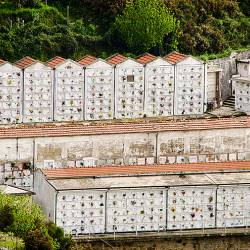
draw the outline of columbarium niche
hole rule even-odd
[[[55,71],[55,96],[54,94],[55,102],[55,121],[76,121],[83,120],[83,113],[84,91],[84,71],[81,65],[73,61],[68,59],[56,66]]]
[[[153,61],[146,64],[145,69],[145,91],[146,95],[145,102],[146,115],[149,117],[164,116],[168,116],[173,115],[173,111],[174,105],[173,106],[174,94],[174,66],[162,58],[158,58]]]
[[[223,186],[218,188],[217,193],[217,227],[241,227],[250,225],[250,186]]]
[[[166,189],[135,189],[133,190],[127,190],[111,191],[107,193],[107,232],[124,232],[147,231],[158,231],[165,230],[166,216]]]
[[[109,64],[101,59],[97,59],[92,63],[87,66],[85,70],[85,78],[86,82],[85,91],[85,120],[101,120],[112,119],[114,116],[114,68]]]
[[[7,62],[0,62],[0,124],[4,124],[21,123],[22,121],[22,93],[23,89],[22,82],[22,78],[23,74],[21,69]]]
[[[144,116],[144,69],[143,65],[131,59],[126,59],[126,60],[116,65],[115,70],[115,91],[116,109],[115,116],[120,119],[125,118],[139,118]]]
[[[105,233],[105,191],[80,191],[78,192],[60,192],[57,199],[57,216],[56,221],[57,225],[63,228],[67,234],[79,235],[83,234],[94,233]]]
[[[216,189],[213,187],[178,187],[174,188],[174,187],[169,189],[168,196],[168,212],[167,225],[169,230],[191,229],[204,228],[211,228],[215,227],[215,211]]]
[[[197,115],[201,114],[205,111],[206,107],[204,107],[204,103],[206,103],[205,86],[205,69],[206,67],[203,62],[198,60],[191,57],[187,57],[176,64],[176,72],[175,95],[175,115]]]
[[[31,65],[26,67],[24,70],[24,112],[23,121],[24,123],[33,122],[51,122],[53,118],[53,104],[52,100],[53,96],[53,71],[52,69],[37,61],[31,63]]]

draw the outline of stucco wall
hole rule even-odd
[[[19,160],[26,161],[34,161],[36,167],[44,167],[44,160],[50,160],[54,161],[56,167],[77,166],[82,159],[90,156],[96,160],[96,165],[120,165],[125,164],[134,165],[153,164],[158,163],[163,164],[167,163],[196,162],[210,162],[223,161],[250,160],[250,128],[240,128],[236,129],[221,129],[188,131],[168,132],[152,133],[140,133],[107,135],[82,136],[68,137],[62,137],[15,139],[0,139],[0,162],[13,161]]]

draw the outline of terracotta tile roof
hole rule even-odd
[[[113,65],[117,65],[117,64],[121,63],[127,59],[128,58],[122,55],[117,53],[118,54],[115,54],[110,57],[106,59],[107,62]]]
[[[89,55],[84,56],[86,57],[81,58],[78,62],[80,64],[86,67],[87,66],[94,62],[97,58],[93,56]]]
[[[36,60],[28,56],[25,57],[15,63],[15,65],[23,69],[28,67],[32,65],[32,64],[36,62]]]
[[[49,67],[54,68],[59,64],[60,64],[65,61],[65,59],[61,57],[57,56],[53,58],[46,62],[46,63]]]
[[[227,118],[200,119],[194,120],[195,119],[175,121],[171,120],[166,121],[142,122],[126,122],[106,123],[88,124],[90,123],[60,124],[42,124],[34,126],[30,125],[16,125],[12,127],[0,127],[0,138],[18,138],[41,137],[73,136],[89,135],[108,134],[140,133],[146,133],[170,131],[183,131],[202,130],[223,129],[246,128],[250,128],[250,116],[243,116],[245,117]]]
[[[169,63],[175,64],[181,61],[188,56],[183,54],[182,54],[178,52],[175,51],[169,54],[164,57]]]
[[[47,178],[61,178],[84,177],[109,176],[114,175],[150,174],[169,173],[177,173],[208,172],[236,171],[243,170],[250,170],[250,161],[241,161],[239,162],[229,162],[207,163],[196,163],[174,164],[155,165],[121,166],[111,166],[91,167],[71,168],[51,169],[47,169],[41,170]]]
[[[4,60],[0,59],[0,65],[4,64],[6,62]]]
[[[141,55],[136,58],[136,59],[139,63],[146,64],[152,61],[157,58],[157,57],[153,55],[148,53],[145,53]]]

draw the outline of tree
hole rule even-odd
[[[9,232],[20,238],[24,241],[26,249],[35,250],[65,250],[69,249],[72,243],[71,238],[64,236],[63,229],[58,228],[53,222],[47,223],[46,219],[38,205],[32,202],[31,197],[23,196],[13,196],[2,194],[0,191],[0,214],[2,218],[0,220],[0,230],[4,230],[5,232]]]
[[[130,49],[136,52],[148,51],[152,48],[156,47],[160,48],[163,46],[164,40],[170,33],[176,31],[178,26],[178,23],[171,13],[169,11],[161,0],[135,0],[127,3],[121,15],[118,15],[115,21],[114,27],[119,33],[122,39]]]

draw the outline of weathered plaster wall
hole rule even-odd
[[[13,161],[34,161],[36,167],[44,167],[44,160],[51,160],[55,162],[55,167],[79,166],[79,163],[83,158],[90,157],[95,159],[97,165],[110,165],[114,164],[119,165],[124,164],[137,165],[160,163],[160,164],[182,162],[210,162],[223,161],[250,160],[250,128],[240,128],[236,129],[221,129],[188,131],[168,132],[152,133],[137,133],[127,134],[105,135],[65,137],[61,137],[17,139],[0,139],[0,162]]]
[[[231,54],[229,57],[212,60],[209,61],[208,64],[213,64],[220,65],[218,66],[224,70],[221,73],[221,83],[222,99],[223,101],[227,99],[232,93],[231,94],[232,85],[230,80],[232,76],[232,75],[237,74],[236,61],[236,59],[241,59],[250,58],[250,50],[247,51],[238,53],[236,52],[231,53]]]

